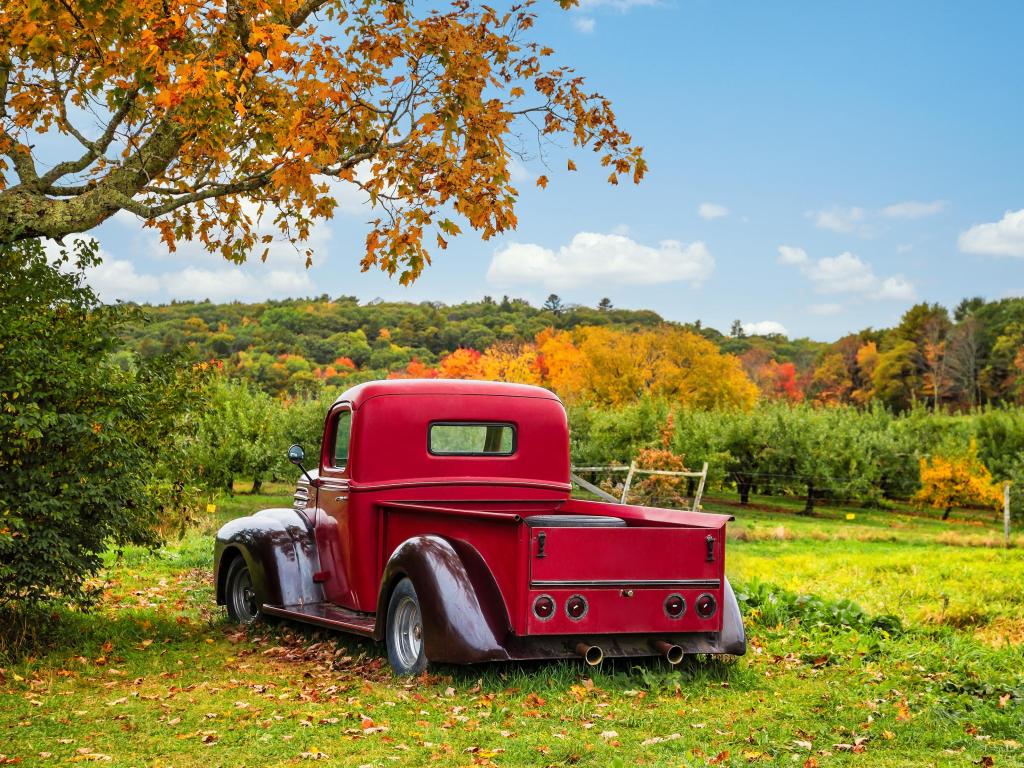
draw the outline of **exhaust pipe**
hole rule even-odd
[[[683,660],[684,654],[683,650],[680,646],[661,640],[654,642],[654,647],[661,653],[669,664],[673,665],[677,665]]]
[[[596,666],[602,662],[604,655],[602,649],[598,646],[580,642],[575,649],[578,655],[582,657],[589,666]]]

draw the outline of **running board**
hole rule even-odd
[[[352,611],[330,603],[315,603],[302,605],[277,606],[266,604],[262,607],[263,612],[270,615],[367,636],[373,636],[376,625],[375,616]]]

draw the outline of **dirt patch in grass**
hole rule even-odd
[[[977,629],[974,634],[979,641],[994,648],[999,648],[1007,646],[1017,646],[1024,645],[1024,617],[1019,618],[999,617]]]

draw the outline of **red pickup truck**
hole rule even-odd
[[[431,662],[459,663],[582,656],[591,665],[605,658],[660,655],[677,664],[685,653],[744,654],[745,636],[737,602],[724,573],[727,516],[572,499],[566,409],[553,393],[535,386],[455,380],[393,380],[361,384],[346,391],[328,411],[317,469],[306,471],[302,448],[293,445],[288,455],[303,471],[291,508],[267,509],[225,524],[217,534],[215,554],[216,597],[233,619],[246,624],[262,616],[282,617],[367,636],[386,643],[389,661],[398,674],[418,674]]]

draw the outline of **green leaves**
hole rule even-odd
[[[109,544],[154,543],[153,525],[157,519],[158,501],[152,490],[159,460],[174,456],[169,440],[186,402],[174,392],[184,392],[192,371],[156,361],[135,371],[124,370],[112,361],[123,322],[138,317],[137,309],[125,306],[103,306],[83,281],[83,270],[98,263],[96,243],[78,241],[51,263],[38,240],[0,249],[0,399],[0,509],[3,513],[0,531],[0,604],[11,601],[40,602],[60,595],[82,603],[89,599],[82,582],[99,567],[99,555]]]

